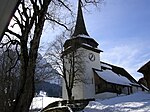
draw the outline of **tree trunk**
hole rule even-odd
[[[42,33],[45,21],[45,16],[47,12],[48,7],[51,1],[52,0],[44,0],[43,3],[42,7],[41,5],[41,10],[37,12],[35,12],[38,19],[38,21],[34,20],[36,21],[35,25],[33,38],[30,43],[30,48],[28,52],[27,42],[29,33],[24,33],[26,34],[22,36],[21,41],[21,56],[20,60],[21,64],[21,75],[20,90],[17,96],[17,98],[14,107],[13,112],[28,112],[33,98],[34,96],[34,79],[36,60],[37,57],[40,40]],[[28,30],[28,26],[27,24],[27,28]]]
[[[25,75],[27,75],[26,81],[24,82],[24,86],[20,92],[21,92],[20,96],[19,97],[17,102],[16,100],[17,104],[15,106],[14,112],[28,112],[29,110],[30,105],[34,96],[34,75],[31,70],[31,69],[26,70],[29,72]]]
[[[71,103],[73,99],[72,98],[72,89],[68,88],[70,87],[65,87],[67,88],[67,91],[69,103]]]
[[[34,58],[30,56],[29,58],[27,50],[24,49],[26,49],[23,45],[22,47],[22,51],[21,51],[23,55],[22,54],[20,60],[21,64],[21,68],[20,75],[21,73],[20,81],[20,85],[19,89],[20,88],[16,99],[14,107],[13,112],[28,112],[29,110],[30,105],[34,96],[34,78],[36,59],[36,54]]]

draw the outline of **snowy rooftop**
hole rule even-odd
[[[108,82],[117,84],[122,85],[131,86],[129,85],[133,83],[128,79],[125,77],[115,73],[114,72],[110,70],[106,70],[102,71],[95,70],[95,71],[99,77],[100,77],[104,80]]]
[[[80,34],[76,36],[79,37],[89,38],[91,37],[84,34]]]
[[[104,63],[101,63],[101,66],[111,69],[112,69],[112,67]]]
[[[90,45],[85,43],[82,43],[82,45],[92,48],[94,47]],[[101,49],[98,48],[93,48],[99,50]],[[102,51],[101,50],[101,52],[102,52]]]

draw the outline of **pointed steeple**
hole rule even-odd
[[[101,50],[97,50],[97,46],[100,45],[92,38],[90,38],[89,34],[88,34],[86,29],[84,20],[82,11],[81,6],[81,0],[78,0],[79,4],[78,2],[78,10],[77,19],[75,27],[75,30],[73,34],[70,39],[66,40],[64,44],[64,48],[65,50],[64,54],[67,53],[68,53],[68,48],[69,49],[73,49],[71,50],[69,50],[69,51],[70,52],[75,49],[77,49],[81,47],[85,48],[86,49],[92,50],[96,52],[101,52]]]
[[[78,3],[78,10],[77,19],[75,27],[75,30],[72,36],[72,37],[76,37],[77,35],[84,34],[84,35],[89,36],[89,34],[88,34],[86,29],[84,20],[81,6],[81,0],[79,0]]]

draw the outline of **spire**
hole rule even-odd
[[[75,30],[72,36],[72,37],[75,36],[76,36],[80,34],[85,34],[83,35],[89,36],[89,35],[86,30],[85,24],[82,11],[81,6],[81,0],[79,0],[78,5],[78,10],[77,19],[75,27]]]

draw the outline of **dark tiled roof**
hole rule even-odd
[[[76,48],[78,48],[82,46],[80,45],[87,44],[89,47],[90,45],[93,49],[97,49],[97,48],[99,44],[92,38],[90,38],[89,34],[87,32],[85,25],[82,11],[81,6],[81,0],[79,0],[78,9],[77,19],[76,23],[75,30],[71,38],[65,41],[64,46],[64,48],[65,50],[71,47]],[[101,53],[101,50],[100,51]]]
[[[80,44],[84,43],[89,45],[95,48],[97,48],[98,44],[93,38],[89,38],[79,37],[78,36],[75,38],[69,39],[65,41],[64,46],[65,49],[70,46],[77,45],[78,46]]]
[[[148,71],[149,70],[150,72],[150,61],[149,61],[141,67],[138,71],[138,72],[143,73],[144,71]]]

